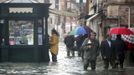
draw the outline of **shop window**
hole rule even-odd
[[[34,43],[34,34],[33,30],[34,28],[33,29],[34,24],[33,21],[29,21],[17,20],[18,21],[14,20],[9,20],[9,45],[33,45]]]

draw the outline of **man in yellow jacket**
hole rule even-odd
[[[58,50],[59,36],[59,33],[54,29],[53,28],[51,32],[52,36],[50,38],[50,51],[52,55],[52,60],[53,62],[57,62],[57,58]]]

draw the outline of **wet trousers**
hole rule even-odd
[[[74,50],[71,50],[71,49],[67,47],[67,56],[71,56],[70,55],[71,52],[72,56],[75,56]]]
[[[124,58],[125,60],[125,54],[122,54],[118,55],[118,60],[117,58],[118,62],[117,64],[116,62],[116,66],[117,68],[119,63],[121,69],[122,67],[123,69]]]
[[[94,60],[84,59],[84,70],[88,70],[87,69],[89,65],[90,62],[91,65],[91,70],[95,70],[96,68],[96,60]]]
[[[51,52],[52,56],[52,60],[53,62],[57,62],[57,55],[56,55],[52,53]]]
[[[104,61],[104,69],[108,69],[109,68],[109,64],[113,67],[111,68],[115,68],[115,59],[111,58],[107,58],[103,59]]]

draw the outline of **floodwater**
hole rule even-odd
[[[60,43],[59,48],[58,60],[57,62],[53,62],[51,61],[48,63],[0,63],[0,75],[134,75],[134,68],[130,66],[124,66],[126,67],[122,70],[118,69],[113,70],[111,69],[107,71],[103,70],[103,63],[100,57],[98,58],[97,63],[97,67],[96,71],[91,71],[90,69],[90,65],[87,71],[84,71],[83,68],[83,62],[80,56],[79,58],[76,51],[75,53],[75,57],[67,57],[65,45],[62,43]],[[51,59],[51,54],[50,57]]]

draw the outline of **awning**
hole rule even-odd
[[[5,3],[41,3],[39,1],[33,0],[5,0],[1,2]]]
[[[87,19],[93,16],[94,14],[90,15],[86,15],[82,16],[80,15],[79,19]]]
[[[78,15],[78,13],[65,11],[57,10],[53,9],[49,9],[49,12],[55,14],[64,16],[73,17],[77,17]]]
[[[99,14],[100,13],[95,13],[95,14],[88,18],[87,21],[89,21],[98,16]]]

